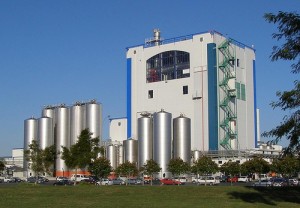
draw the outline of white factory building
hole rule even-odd
[[[255,81],[255,52],[253,48],[225,36],[215,31],[211,31],[167,39],[162,39],[159,30],[155,28],[153,38],[148,39],[143,44],[127,48],[127,138],[138,140],[138,119],[144,113],[152,114],[162,110],[171,114],[173,119],[182,115],[191,119],[191,150],[207,151],[249,149],[257,147],[257,125]]]

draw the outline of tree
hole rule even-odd
[[[94,138],[91,137],[92,133],[87,129],[83,129],[85,130],[82,130],[77,142],[69,148],[62,146],[63,151],[62,152],[62,156],[61,158],[66,161],[65,162],[66,166],[71,169],[75,169],[75,176],[77,175],[77,168],[84,169],[96,159],[98,155],[99,151],[99,147],[98,145],[99,141],[98,137]],[[75,182],[77,180],[75,177]]]
[[[198,176],[198,174],[205,175],[213,174],[217,172],[219,169],[217,164],[210,158],[206,156],[203,156],[198,159],[191,168],[192,173],[196,174],[197,178]],[[206,185],[206,180],[205,181],[205,187]],[[204,178],[206,179],[206,177]]]
[[[3,172],[5,168],[5,164],[1,159],[0,161],[0,172]]]
[[[231,179],[235,176],[239,174],[240,174],[240,170],[241,168],[239,163],[237,162],[236,162],[229,161],[225,163],[221,166],[220,170],[226,174],[228,174],[229,175]],[[231,181],[231,186],[232,184],[232,179]]]
[[[252,159],[247,161],[242,164],[242,169],[243,169],[247,172],[253,174],[255,173],[259,175],[262,174],[268,173],[270,171],[270,167],[269,163],[260,157],[255,157]]]
[[[149,175],[151,176],[150,181],[152,187],[153,174],[154,174],[160,171],[161,169],[159,165],[152,159],[149,160],[148,159],[144,165],[143,165],[142,169],[144,173],[144,174]]]
[[[174,176],[180,176],[182,174],[187,173],[190,169],[190,165],[186,162],[185,162],[180,158],[174,158],[170,160],[168,164],[168,169],[172,174]]]
[[[101,157],[96,159],[89,165],[89,170],[93,175],[97,176],[102,179],[102,178],[106,178],[110,173],[112,170],[112,168],[109,159],[108,161],[105,157]]]
[[[55,160],[56,158],[56,149],[54,145],[50,145],[52,146],[46,147],[43,151],[43,161],[45,173],[46,172],[49,174],[53,173]]]
[[[280,173],[287,176],[287,177],[291,177],[299,172],[300,172],[300,166],[299,159],[295,157],[289,156],[287,156],[281,159],[277,159],[273,161],[271,167],[270,165],[271,170],[277,172],[275,173]]]
[[[276,127],[269,131],[263,132],[262,136],[267,137],[275,137],[274,142],[278,143],[277,142],[283,138],[287,138],[289,141],[289,146],[285,150],[285,154],[292,154],[294,153],[299,154],[300,146],[300,112],[299,108],[300,104],[300,84],[299,80],[295,80],[293,90],[281,92],[279,90],[276,94],[279,100],[271,103],[272,109],[279,108],[290,113],[284,117],[282,122]],[[284,44],[280,47],[276,46],[273,47],[273,51],[271,55],[271,61],[284,60],[292,61],[298,59],[298,61],[291,65],[292,70],[290,71],[293,73],[300,73],[300,16],[296,13],[290,13],[281,11],[276,14],[268,13],[264,15],[264,18],[270,23],[278,24],[279,33],[274,33],[272,38],[279,40],[284,40]]]
[[[129,177],[134,176],[138,174],[138,170],[135,164],[128,161],[124,162],[126,163],[123,163],[116,168],[116,170],[115,170],[118,175],[126,175],[127,178],[131,178]],[[126,184],[127,186],[127,182],[126,180]]]

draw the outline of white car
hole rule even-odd
[[[242,176],[238,177],[238,182],[242,182],[246,183],[250,181],[248,177],[246,176]]]
[[[187,178],[185,177],[175,177],[174,180],[177,181],[182,182],[180,183],[185,184],[187,182]]]
[[[200,185],[206,185],[204,184],[209,185],[216,185],[220,184],[220,180],[215,177],[211,176],[204,176],[200,178],[197,180],[197,183]]]
[[[76,182],[79,182],[83,180],[87,180],[90,178],[88,176],[81,174],[74,174],[71,176],[71,180],[74,181],[76,180]]]
[[[15,179],[14,179],[10,177],[5,177],[3,180],[4,183],[11,183],[15,182]]]
[[[69,178],[60,176],[55,179],[58,181],[69,180],[67,179]]]
[[[101,181],[97,181],[96,184],[97,185],[113,185],[113,181],[109,179],[102,179]]]

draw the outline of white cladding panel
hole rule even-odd
[[[109,130],[109,138],[112,140],[110,141],[115,141],[122,142],[127,139],[127,119],[125,118],[119,118],[115,119],[111,119],[110,121]]]

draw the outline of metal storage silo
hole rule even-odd
[[[28,150],[30,148],[28,147],[32,142],[33,140],[37,140],[37,130],[38,128],[37,119],[33,118],[26,119],[24,122],[24,151]],[[28,166],[31,163],[29,162],[28,162],[24,159],[23,165],[24,169],[24,177],[29,177],[30,173],[31,172],[32,172]]]
[[[43,149],[52,145],[54,145],[54,138],[53,119],[48,117],[42,117],[38,119],[38,139],[40,148]]]
[[[106,148],[106,158],[110,161],[111,165],[111,167],[115,170],[117,167],[117,157],[116,146],[112,145],[108,145]]]
[[[195,163],[201,156],[201,152],[198,150],[194,150],[193,153],[193,163]]]
[[[179,117],[173,119],[173,152],[174,158],[181,158],[185,163],[186,161],[189,165],[190,164],[191,158],[191,119],[183,116],[184,115],[180,115]]]
[[[64,146],[68,148],[70,147],[70,121],[69,108],[68,108],[63,105],[60,105],[56,110],[56,116],[57,121],[56,122],[57,126],[56,131],[56,150],[59,154],[62,150],[61,146]],[[67,170],[67,166],[65,164],[64,159],[63,161],[59,155],[56,160],[56,171],[59,175],[65,171]]]
[[[101,105],[99,104],[94,100],[93,100],[88,103],[86,103],[86,129],[87,127],[92,134],[93,132],[92,136],[93,138],[98,137],[99,137],[99,144],[101,144],[102,138],[102,112]]]
[[[168,170],[167,167],[169,162],[171,158],[171,139],[172,141],[171,132],[171,123],[172,115],[169,113],[162,110],[161,111],[153,114],[153,158],[159,165],[162,169],[161,170],[160,178],[165,177],[170,177],[171,175]]]
[[[123,140],[124,154],[124,162],[127,161],[128,161],[134,164],[137,164],[138,148],[138,141],[133,139]]]
[[[50,105],[45,107],[42,110],[42,116],[40,117],[47,117],[52,118],[53,123],[52,127],[53,126],[54,129],[55,127],[56,121],[56,117],[55,113],[56,115],[55,111],[56,107]]]
[[[146,162],[148,160],[153,159],[153,121],[151,117],[151,114],[147,113],[143,113],[141,118],[138,118],[138,154],[138,167],[142,167]]]
[[[122,164],[123,164],[123,158],[124,154],[123,147],[122,145],[118,145],[118,152],[117,157],[118,155],[117,166],[118,166]]]
[[[81,133],[81,132],[84,128],[85,118],[85,114],[84,116],[85,111],[84,108],[85,108],[84,104],[80,103],[81,102],[76,102],[70,109],[70,145],[72,145],[76,143],[78,139],[78,137]]]

